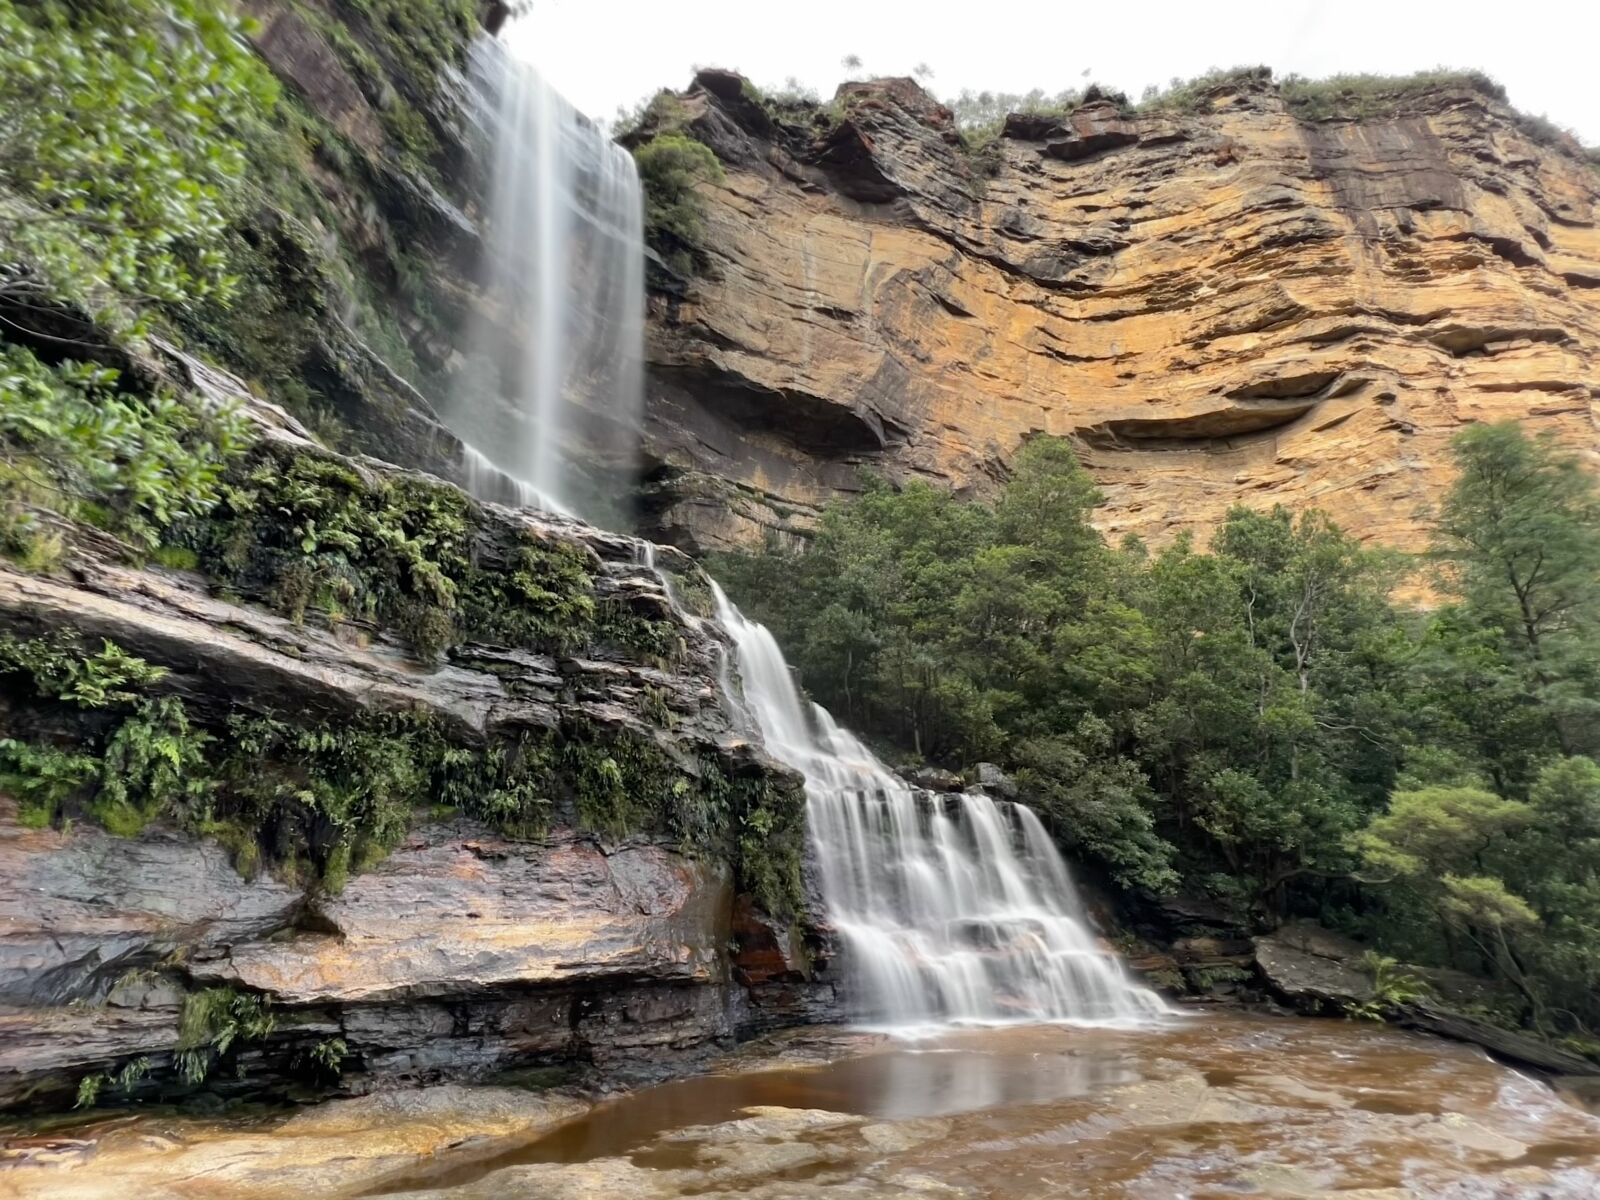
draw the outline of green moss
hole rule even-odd
[[[565,542],[545,543],[530,532],[524,532],[505,570],[475,572],[465,581],[461,594],[462,625],[478,640],[516,645],[553,646],[568,649],[579,646],[595,621],[596,605],[592,594],[594,580],[589,555],[579,546]]]
[[[752,894],[766,911],[777,916],[793,916],[803,909],[804,791],[798,782],[764,775],[735,778],[732,782],[732,809],[739,828],[734,861],[736,880],[741,890]]]
[[[20,823],[29,828],[43,828],[51,824],[64,801],[80,791],[99,774],[100,765],[98,757],[67,751],[49,744],[33,744],[15,739],[0,740],[0,789],[16,797],[19,807],[18,818]]]
[[[199,565],[198,554],[191,548],[172,545],[162,545],[154,549],[150,555],[151,562],[167,569],[189,571],[197,569]]]
[[[231,473],[212,516],[189,530],[207,575],[229,591],[258,598],[295,620],[358,618],[389,628],[425,663],[468,641],[567,653],[592,645],[611,645],[662,660],[675,659],[682,651],[680,632],[672,621],[647,618],[616,602],[596,603],[594,557],[577,543],[545,540],[529,528],[496,523],[456,488],[423,479],[365,477],[340,460],[269,446]]]
[[[650,829],[675,836],[686,853],[717,853],[733,864],[737,888],[753,895],[768,912],[781,916],[797,913],[803,904],[804,792],[796,780],[759,773],[735,774],[722,760],[706,758],[685,765],[657,745],[630,735],[605,735],[580,727],[570,732],[561,761],[576,790],[577,813],[582,826],[614,836]]]

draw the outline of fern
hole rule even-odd
[[[187,1083],[198,1084],[204,1080],[218,1061],[236,1044],[263,1040],[272,1034],[277,1025],[264,997],[238,993],[229,988],[212,988],[187,996],[180,1017],[177,1062],[180,1075]]]

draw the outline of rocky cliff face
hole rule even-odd
[[[1425,541],[1424,513],[1446,483],[1445,444],[1462,423],[1516,417],[1596,459],[1597,357],[1600,353],[1600,173],[1571,145],[1552,144],[1493,98],[1467,86],[1378,99],[1365,119],[1301,120],[1265,76],[1239,78],[1204,93],[1187,110],[1132,115],[1105,99],[1058,117],[1011,116],[998,140],[976,155],[965,148],[949,114],[909,79],[846,86],[829,109],[758,102],[734,75],[702,72],[675,113],[725,164],[725,181],[704,184],[708,270],[653,300],[649,447],[656,463],[652,528],[687,547],[718,548],[805,526],[820,503],[854,489],[861,468],[983,494],[1028,436],[1068,435],[1107,494],[1103,528],[1161,543],[1186,530],[1203,539],[1231,504],[1319,506],[1360,537],[1412,550]]]
[[[0,722],[7,752],[24,745],[111,762],[106,723],[128,700],[65,705],[27,684],[29,666],[67,646],[112,646],[158,670],[140,704],[178,704],[204,753],[170,749],[204,808],[167,805],[139,828],[114,828],[84,796],[84,768],[58,758],[74,779],[44,802],[43,777],[9,757],[0,790],[0,1106],[63,1107],[90,1082],[117,1098],[366,1089],[543,1067],[619,1080],[656,1076],[772,1021],[797,995],[832,996],[801,951],[795,906],[779,921],[763,910],[738,862],[799,835],[798,781],[731,728],[719,678],[727,646],[714,626],[683,614],[634,540],[568,520],[469,504],[484,567],[516,577],[548,550],[581,567],[574,584],[591,592],[563,630],[459,637],[433,662],[387,620],[341,616],[316,597],[300,612],[217,577],[209,555],[161,568],[102,531],[63,521],[64,559],[46,574],[0,563]],[[255,418],[259,448],[286,475],[332,469],[381,488],[419,489],[446,507],[467,502],[445,484],[377,462],[334,457],[282,412],[249,397],[239,382],[168,347],[171,368],[185,368],[208,402],[236,403]],[[488,818],[489,776],[470,776],[465,794],[446,795],[440,783],[459,767],[518,759],[536,766],[540,831]],[[367,821],[377,785],[404,814],[404,834],[343,873],[325,839]],[[749,805],[788,795],[762,849],[738,841]],[[267,721],[283,733],[224,769],[247,722]],[[495,541],[546,549],[494,567]],[[269,806],[252,817],[235,800],[248,790]],[[282,515],[270,506],[252,519],[257,537]],[[532,617],[557,599],[524,597]],[[693,567],[665,559],[690,587]],[[291,748],[330,753],[323,767]]]

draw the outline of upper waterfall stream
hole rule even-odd
[[[1022,1021],[1137,1022],[1167,1011],[1153,992],[1133,984],[1091,931],[1060,855],[1033,811],[977,792],[936,797],[910,788],[824,710],[804,700],[773,637],[714,586],[717,621],[736,649],[743,694],[724,669],[723,694],[735,724],[759,735],[772,755],[805,776],[809,833],[829,922],[840,937],[858,1016],[905,1031],[948,1024]],[[469,484],[485,500],[573,511],[578,471],[628,462],[640,419],[643,288],[639,182],[630,158],[523,65],[486,42],[475,57],[474,75],[495,145],[483,273],[489,294],[506,307],[479,321],[477,391],[463,387],[450,418],[468,443]],[[640,555],[681,613],[670,582],[647,543]]]
[[[477,116],[491,151],[479,279],[484,294],[468,332],[473,353],[447,408],[447,420],[469,446],[468,470],[479,497],[499,501],[519,485],[544,508],[596,517],[609,514],[608,501],[632,484],[642,408],[644,258],[642,193],[632,157],[525,65],[510,57],[498,41],[484,37],[474,47],[470,80]],[[490,466],[519,483],[499,482]]]

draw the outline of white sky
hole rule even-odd
[[[1050,94],[1095,80],[1120,88],[1135,99],[1147,84],[1196,75],[1210,68],[1265,63],[1278,72],[1318,76],[1347,72],[1398,74],[1440,66],[1482,69],[1506,86],[1513,104],[1574,130],[1586,145],[1600,144],[1600,0],[1289,0],[1224,3],[1219,0],[1036,0],[883,2],[879,0],[792,0],[782,5],[751,0],[532,0],[532,12],[512,26],[508,40],[575,104],[593,117],[608,118],[663,86],[682,89],[698,64],[736,68],[762,86],[780,86],[789,75],[828,98],[843,78],[909,74],[921,62],[935,71],[927,86],[942,97],[965,89],[1022,92],[1038,86]],[[845,73],[839,60],[850,53],[863,59],[862,70]]]

